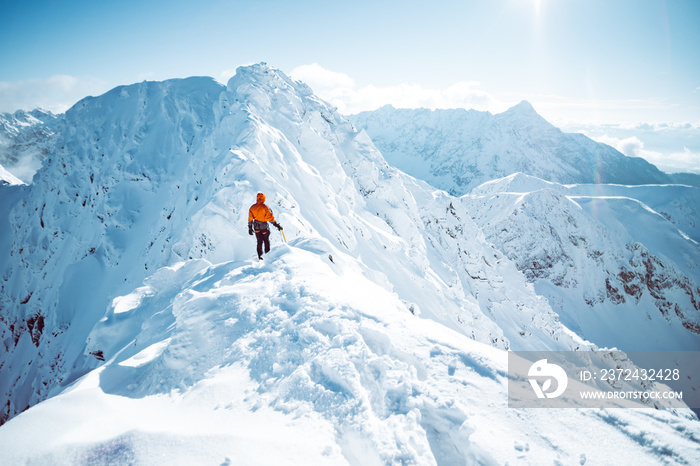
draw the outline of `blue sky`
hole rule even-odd
[[[526,98],[542,116],[566,128],[596,132],[603,123],[610,143],[636,137],[641,145],[628,140],[626,147],[644,156],[643,152],[690,157],[700,152],[700,0],[558,0],[364,1],[352,2],[259,0],[255,1],[109,0],[2,1],[0,11],[0,112],[39,106],[61,112],[85,95],[99,94],[117,85],[203,74],[225,82],[239,65],[264,61],[308,82],[314,90],[347,114],[389,103],[396,106],[465,107],[498,112]],[[648,138],[646,142],[629,129],[641,124],[683,132],[665,138]],[[629,132],[617,133],[618,125]]]

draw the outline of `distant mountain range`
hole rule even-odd
[[[628,157],[608,145],[596,142],[581,134],[563,132],[537,114],[529,102],[524,101],[501,114],[459,109],[436,110],[418,109],[398,109],[388,106],[351,116],[351,120],[358,128],[365,130],[389,163],[406,172],[454,195],[462,195],[484,182],[508,176],[517,172],[563,184],[601,183],[626,185],[684,183],[700,187],[700,176],[691,174],[667,175],[643,159]]]
[[[58,115],[38,109],[29,112],[21,110],[14,113],[0,113],[0,166],[11,172],[17,178],[26,183],[31,182],[33,175],[40,167],[47,155],[52,151],[58,129],[63,119],[63,115]]]

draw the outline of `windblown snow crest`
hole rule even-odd
[[[30,186],[0,186],[1,260],[0,330],[5,350],[1,360],[4,421],[39,403],[1,428],[0,446],[19,461],[27,460],[28,429],[56,429],[67,433],[33,452],[39,463],[104,462],[153,462],[163,457],[229,462],[236,454],[254,463],[311,458],[328,464],[563,462],[609,458],[647,460],[663,450],[677,464],[693,458],[700,435],[694,421],[670,410],[641,415],[592,412],[553,415],[545,410],[525,417],[505,407],[505,349],[570,350],[594,347],[566,328],[512,260],[491,245],[464,203],[390,167],[369,138],[302,84],[264,64],[240,68],[225,87],[206,77],[119,87],[100,97],[85,99],[68,111],[55,148]],[[289,243],[273,235],[273,251],[259,265],[246,227],[247,211],[259,190],[265,192]],[[110,427],[88,430],[80,409],[60,415],[62,405],[104,408]],[[577,438],[582,430],[595,439],[613,438],[629,447],[616,453],[587,450]],[[644,439],[629,432],[654,432]]]

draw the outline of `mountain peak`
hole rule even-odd
[[[485,112],[448,110],[435,111],[431,113],[420,110],[392,111],[385,107],[377,111],[354,116],[352,120],[358,128],[365,129],[389,163],[411,175],[430,183],[453,194],[463,195],[483,182],[504,177],[516,172],[563,184],[586,183],[648,184],[668,182],[668,177],[641,159],[633,159],[583,136],[564,133],[539,115],[528,101],[523,101],[504,112],[494,115]],[[445,112],[449,112],[449,118],[442,118]]]
[[[534,112],[535,111],[532,105],[529,101],[525,100],[523,100],[513,107],[511,108],[522,110],[532,111]]]
[[[500,114],[496,115],[496,118],[514,123],[522,127],[537,127],[542,129],[540,130],[550,130],[556,128],[544,118],[538,114],[530,102],[523,100],[521,102]]]
[[[507,115],[520,115],[524,116],[527,115],[531,115],[540,116],[536,111],[530,102],[526,100],[522,100],[521,102],[510,108],[502,114]]]
[[[261,62],[256,64],[240,66],[236,69],[236,74],[227,82],[227,88],[229,92],[235,92],[242,86],[247,84],[268,90],[283,90],[296,92],[302,95],[313,95],[312,90],[304,83],[294,80],[281,70],[273,67],[264,62]]]
[[[236,68],[236,72],[235,76],[254,76],[260,78],[265,77],[269,75],[273,75],[281,71],[263,62],[247,65],[243,65]]]

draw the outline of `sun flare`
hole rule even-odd
[[[544,0],[533,0],[533,4],[535,15],[536,18],[539,19],[541,10],[542,2]]]

